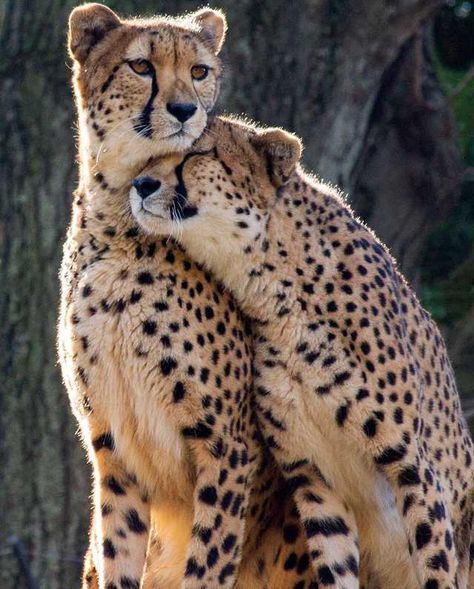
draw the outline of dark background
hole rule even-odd
[[[448,343],[468,419],[474,412],[474,3],[464,1],[402,0],[224,0],[210,5],[222,7],[228,15],[229,33],[224,54],[227,73],[219,108],[293,130],[305,140],[305,164],[323,178],[342,186],[354,207],[388,245],[429,310],[440,323]],[[77,437],[56,360],[55,335],[58,301],[58,269],[76,176],[74,115],[70,82],[70,64],[65,48],[66,17],[76,2],[64,0],[0,0],[0,527],[0,588],[23,589],[29,586],[13,552],[12,535],[21,540],[27,564],[42,589],[79,588],[81,560],[87,538],[90,471]],[[200,2],[181,0],[139,1],[113,0],[104,2],[122,14],[178,13],[200,7]]]

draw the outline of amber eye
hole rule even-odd
[[[209,67],[204,65],[194,65],[191,69],[191,75],[193,79],[198,81],[202,80],[206,78],[209,72]]]
[[[133,60],[128,62],[132,70],[136,73],[143,76],[147,75],[151,75],[153,71],[153,67],[150,62],[144,59]]]

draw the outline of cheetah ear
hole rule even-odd
[[[227,23],[225,15],[221,10],[211,9],[204,8],[196,12],[191,15],[192,20],[200,27],[200,36],[204,43],[217,55],[220,51],[224,42],[227,29]]]
[[[275,187],[279,187],[286,183],[289,179],[301,157],[303,147],[299,138],[290,133],[278,128],[270,128],[264,130],[258,131],[252,140],[254,146],[264,159],[267,167],[267,172],[272,183]]]
[[[71,13],[69,19],[69,31],[68,40],[70,55],[81,64],[84,63],[93,47],[103,39],[107,33],[121,24],[119,17],[109,8],[101,4],[95,3],[89,3],[75,8]]]

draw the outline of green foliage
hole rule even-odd
[[[460,93],[451,98],[459,130],[463,150],[467,157],[467,165],[474,166],[474,78],[473,76]],[[453,70],[443,65],[439,62],[438,69],[438,73],[448,96],[452,94],[469,74],[469,70]],[[474,25],[472,33],[474,38]]]
[[[433,233],[427,241],[422,264],[422,297],[425,305],[439,321],[449,326],[462,319],[472,305],[472,291],[465,279],[474,260],[474,175],[470,169],[474,166],[474,54],[472,41],[474,37],[474,3],[457,0],[446,3],[437,19],[434,30],[438,74],[453,107],[466,164],[466,175],[461,188],[461,198],[457,205]]]

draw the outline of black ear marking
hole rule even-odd
[[[69,50],[72,57],[80,63],[84,63],[91,51],[107,34],[107,33],[121,25],[119,17],[109,8],[101,4],[92,3],[80,6],[74,9],[71,13],[69,19],[69,33],[68,38]]]

